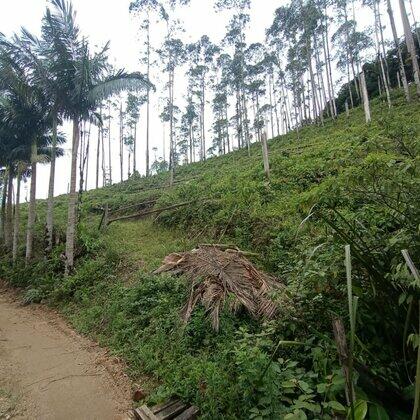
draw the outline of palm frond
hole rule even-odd
[[[120,71],[117,73],[107,78],[93,87],[89,93],[89,101],[96,102],[107,98],[115,94],[117,94],[123,91],[138,91],[150,88],[154,90],[155,88],[153,84],[147,79],[147,77],[138,72],[132,73],[127,73]]]

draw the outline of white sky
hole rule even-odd
[[[139,21],[129,13],[130,0],[73,0],[73,5],[77,13],[77,21],[82,33],[90,39],[93,44],[102,45],[110,39],[112,61],[118,68],[122,67],[129,71],[142,70],[139,60],[142,41],[138,32]],[[192,42],[207,34],[213,42],[218,43],[223,38],[230,15],[228,12],[216,14],[213,7],[214,0],[191,0],[190,6],[182,8],[177,15],[182,20],[185,30],[183,41]],[[47,0],[0,0],[0,31],[10,36],[22,26],[39,35],[41,20],[47,4]],[[247,34],[247,42],[264,42],[265,29],[272,23],[275,9],[284,4],[286,0],[252,0],[251,21]],[[158,90],[152,99],[151,117],[151,163],[154,157],[152,147],[158,147],[158,156],[162,156],[163,130],[159,117],[158,103],[162,93],[162,83],[159,83],[159,71],[155,70],[152,81],[158,84]],[[58,159],[55,193],[60,194],[67,192],[70,168],[69,142],[65,147],[67,151],[66,156]],[[144,174],[145,162],[145,129],[144,110],[141,114],[138,131],[137,167]],[[119,180],[119,152],[117,119],[116,118],[111,130],[113,146],[113,181]],[[47,197],[49,165],[39,167],[37,187],[37,198]],[[94,187],[95,179],[94,173],[96,150],[96,129],[92,128],[88,187]],[[185,92],[184,69],[179,69],[177,75],[176,103],[182,106]],[[358,8],[355,13],[359,28],[364,28],[372,22],[370,10]],[[164,33],[164,26],[152,25],[152,42],[156,47],[160,46]],[[398,33],[401,34],[400,18],[397,0],[392,0]],[[388,17],[383,7],[383,24],[389,29]],[[70,134],[69,128],[65,124],[64,131]],[[210,119],[207,123],[207,130],[211,129]],[[207,134],[208,144],[210,144],[211,135]],[[127,177],[127,168],[123,177]],[[418,11],[415,11],[418,20]]]

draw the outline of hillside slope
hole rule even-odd
[[[14,284],[26,287],[25,298],[29,301],[45,300],[60,307],[78,329],[95,337],[129,362],[131,376],[139,375],[154,402],[174,393],[200,406],[205,418],[318,418],[326,418],[342,413],[345,404],[344,383],[332,334],[331,319],[337,316],[347,320],[347,296],[343,245],[351,244],[353,268],[353,294],[358,298],[355,355],[359,375],[357,393],[361,405],[367,404],[371,413],[384,409],[395,418],[406,418],[414,391],[409,378],[414,376],[416,359],[414,349],[408,345],[403,355],[402,342],[416,330],[416,304],[406,318],[411,296],[418,294],[403,263],[401,249],[408,249],[416,265],[420,258],[418,199],[420,195],[419,175],[420,117],[419,103],[406,104],[397,93],[391,110],[380,100],[373,101],[373,122],[365,125],[362,109],[353,109],[349,120],[344,116],[321,127],[312,126],[269,141],[271,173],[270,181],[265,180],[260,144],[253,144],[250,157],[245,150],[178,168],[175,187],[167,188],[167,173],[147,179],[134,177],[123,183],[82,194],[77,271],[63,279],[60,257],[63,245],[58,246],[53,257],[27,268],[2,263],[0,273]],[[252,319],[244,312],[234,315],[224,310],[220,333],[213,332],[202,308],[197,310],[188,326],[181,325],[179,314],[187,293],[183,279],[149,274],[169,252],[187,250],[203,242],[231,243],[260,255],[255,261],[260,267],[280,277],[294,300],[294,312],[273,321],[262,323]],[[190,205],[162,213],[153,220],[116,221],[103,231],[97,229],[101,216],[98,208],[107,205],[113,210],[156,199],[155,209],[191,200]],[[66,197],[60,197],[56,204],[56,214],[64,232]],[[37,227],[38,249],[42,249],[44,203],[40,203],[40,219]],[[119,213],[132,214],[132,208]]]

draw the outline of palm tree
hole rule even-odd
[[[83,120],[88,120],[95,111],[101,101],[124,90],[136,90],[151,87],[150,83],[139,73],[128,74],[121,70],[113,74],[109,74],[108,54],[109,42],[99,53],[91,53],[87,40],[79,37],[79,32],[75,23],[75,16],[69,3],[64,0],[51,0],[56,12],[47,12],[44,29],[44,37],[53,40],[49,54],[50,62],[53,63],[52,68],[56,70],[56,78],[57,84],[63,87],[62,115],[72,121],[72,147],[68,218],[66,241],[66,272],[71,271],[74,265],[74,251],[75,243],[77,199],[76,187],[77,165],[77,156],[79,147],[80,125]],[[55,38],[58,33],[58,39]]]
[[[2,37],[0,53],[0,89],[3,93],[2,108],[2,121],[14,135],[12,139],[17,142],[9,148],[9,152],[19,150],[26,154],[30,148],[31,183],[28,216],[26,250],[26,262],[31,261],[33,254],[33,247],[34,227],[36,211],[36,172],[38,160],[38,147],[40,147],[50,126],[49,103],[39,86],[35,85],[31,77],[31,73],[18,58],[15,50],[8,50],[8,45]],[[7,243],[11,245],[11,234],[7,231]],[[9,171],[13,173],[13,167],[9,164]],[[10,222],[10,217],[5,218]],[[7,223],[9,230],[11,225]]]

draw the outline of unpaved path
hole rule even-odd
[[[22,306],[14,296],[0,286],[0,418],[72,420],[85,419],[124,419],[123,413],[130,407],[130,384],[123,372],[123,366],[117,359],[108,357],[105,351],[92,342],[77,334],[55,313],[41,306]],[[2,404],[4,409],[1,413]]]

